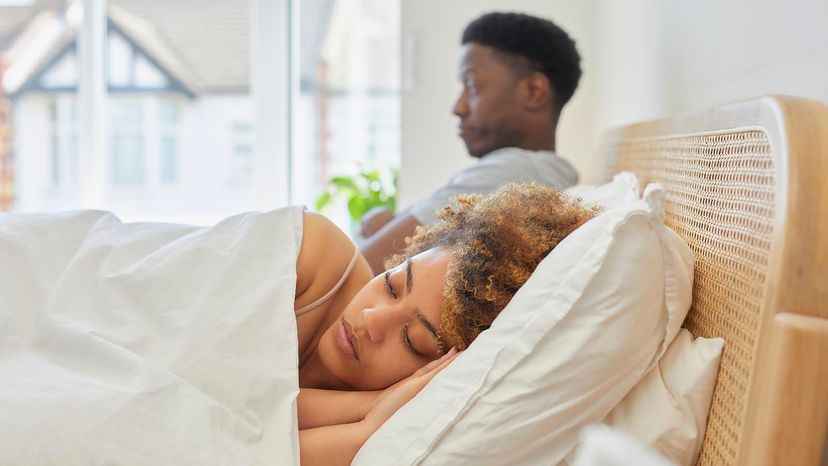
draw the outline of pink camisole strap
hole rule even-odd
[[[294,311],[297,317],[321,305],[329,299],[339,290],[346,280],[355,266],[360,255],[359,249],[355,246],[354,254],[339,280],[326,294],[315,301]]]

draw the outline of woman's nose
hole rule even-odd
[[[365,327],[369,338],[372,342],[377,343],[382,342],[391,329],[400,323],[400,313],[389,307],[376,307],[372,308],[367,308],[363,310],[363,319],[365,323]]]

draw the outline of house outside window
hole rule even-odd
[[[115,188],[130,187],[143,187],[147,184],[146,149],[144,123],[144,102],[137,100],[136,101],[116,102],[110,106],[110,145],[109,149],[111,173],[111,183]]]
[[[53,188],[57,190],[65,190],[74,189],[78,181],[78,148],[77,105],[72,95],[58,95],[53,98],[50,105],[51,111],[52,144],[51,159],[51,180]]]
[[[210,223],[237,212],[256,208],[263,179],[267,189],[273,188],[273,180],[288,180],[275,190],[286,194],[279,202],[312,206],[330,177],[364,168],[399,165],[398,0],[257,0],[213,3],[195,8],[192,3],[157,0],[110,0],[106,2],[103,62],[106,90],[103,108],[90,110],[89,101],[78,98],[79,77],[89,76],[89,58],[78,50],[79,33],[89,34],[74,8],[87,2],[71,2],[61,6],[41,0],[18,6],[0,6],[0,56],[10,61],[0,64],[0,105],[5,95],[12,115],[5,122],[13,148],[0,153],[0,167],[13,167],[14,177],[0,173],[0,180],[13,180],[15,196],[12,209],[44,211],[83,208],[88,196],[81,191],[91,158],[78,145],[88,143],[89,113],[94,111],[107,128],[101,137],[103,171],[95,178],[101,185],[94,198],[124,219]],[[284,95],[255,93],[252,76],[260,76],[264,65],[255,61],[278,53],[289,66],[282,71],[290,88]],[[260,109],[280,107],[289,111],[283,116],[261,119]],[[288,37],[298,40],[298,48],[284,47],[274,52],[274,45]],[[287,157],[273,162],[273,144],[286,148]],[[325,212],[347,226],[344,205],[339,211]],[[278,135],[263,147],[262,133]],[[275,199],[261,205],[278,206]],[[262,169],[273,172],[262,179]]]

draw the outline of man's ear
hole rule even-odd
[[[541,111],[554,106],[555,94],[548,77],[543,73],[536,71],[527,76],[524,80],[527,92],[527,98],[525,102],[526,109],[532,111]]]

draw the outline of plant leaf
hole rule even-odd
[[[343,176],[338,176],[331,178],[329,184],[341,190],[349,191],[358,193],[359,189],[355,181],[351,178]]]
[[[364,199],[360,197],[351,197],[348,202],[348,209],[352,219],[357,222],[361,220],[362,216],[366,213],[368,209],[366,203]]]
[[[330,204],[332,197],[330,192],[326,191],[316,198],[316,210],[321,211]]]

